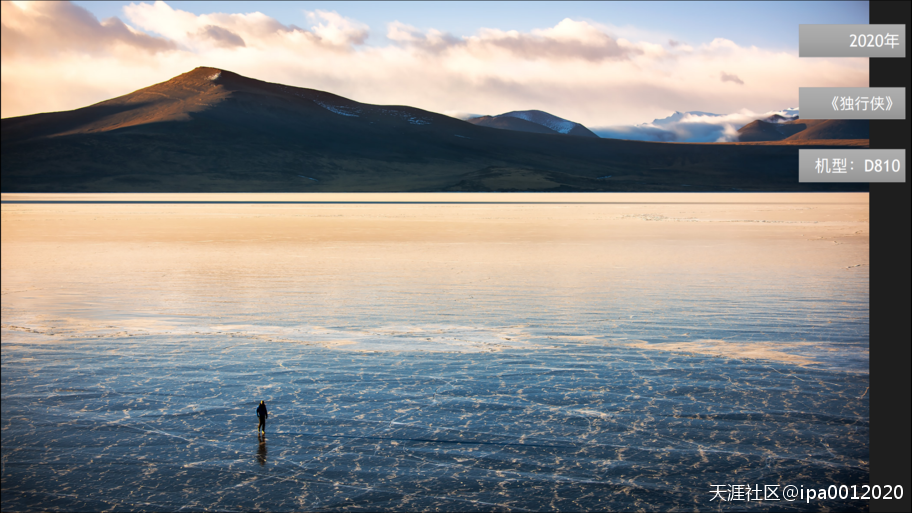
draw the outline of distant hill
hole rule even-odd
[[[738,130],[739,142],[765,141],[824,140],[840,139],[844,140],[869,138],[869,122],[865,120],[808,120],[797,119],[780,123],[774,123],[758,120],[750,123]]]
[[[558,135],[558,132],[539,124],[519,118],[500,116],[483,116],[467,119],[466,121],[475,125],[493,128],[526,132],[539,133],[544,133]]]
[[[806,128],[806,124],[778,123],[767,122],[762,120],[755,120],[738,130],[739,137],[738,141],[742,142],[765,141],[779,141],[787,138]]]
[[[331,93],[256,80],[224,70],[201,67],[163,82],[77,110],[2,119],[0,126],[2,157],[0,188],[3,192],[252,192],[487,191],[825,191],[867,190],[867,184],[803,184],[795,181],[799,147],[813,147],[815,141],[789,141],[787,146],[679,144],[616,140],[489,128],[408,106],[386,106],[361,103]]]
[[[510,117],[524,120],[532,122],[548,128],[562,134],[577,136],[598,138],[598,136],[581,124],[570,121],[539,110],[528,110],[526,111],[513,111],[500,115],[506,117]]]
[[[513,111],[496,116],[485,116],[467,119],[467,121],[477,125],[510,130],[541,133],[549,133],[598,138],[597,135],[581,124],[570,121],[539,110],[529,110],[527,111]],[[545,132],[536,127],[545,128]]]

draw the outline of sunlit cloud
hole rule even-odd
[[[264,52],[276,47],[292,48],[301,51],[314,47],[336,50],[350,50],[353,46],[363,44],[369,33],[367,26],[333,12],[319,10],[307,13],[309,20],[314,24],[309,31],[293,25],[285,25],[270,17],[258,12],[239,14],[216,13],[199,15],[173,8],[160,0],[152,4],[143,3],[127,5],[124,9],[127,19],[141,29],[163,35],[181,45],[183,49],[202,54],[211,47],[240,46],[252,46]]]
[[[433,29],[423,32],[414,27],[397,22],[388,24],[387,38],[397,43],[417,50],[431,52],[436,54],[446,50],[463,50],[480,59],[492,58],[499,51],[514,59],[527,60],[538,60],[581,59],[594,62],[609,60],[629,59],[633,55],[642,55],[644,50],[626,41],[613,38],[587,22],[579,22],[565,18],[553,28],[535,29],[528,33],[487,28],[481,28],[476,35],[460,39],[450,34]]]
[[[167,38],[155,37],[133,29],[115,17],[100,21],[84,9],[68,2],[1,2],[0,13],[2,21],[2,57],[5,63],[7,59],[66,58],[60,54],[98,55],[139,52],[152,54],[176,49],[176,44]]]
[[[460,46],[465,46],[466,41],[450,34],[433,29],[423,32],[416,28],[411,26],[397,21],[388,24],[387,38],[401,45],[433,53],[439,53],[448,49]]]
[[[368,45],[372,29],[343,12],[315,11],[306,13],[306,28],[284,23],[259,12],[195,14],[171,7],[166,2],[134,3],[125,7],[123,17],[100,21],[84,9],[68,2],[17,5],[3,2],[2,117],[77,108],[160,82],[199,66],[213,66],[263,80],[328,91],[366,103],[410,105],[437,112],[466,112],[495,115],[514,110],[538,109],[593,127],[637,124],[678,111],[737,112],[766,112],[797,104],[798,86],[867,86],[867,59],[799,59],[797,53],[739,46],[732,41],[707,34],[707,42],[679,41],[635,27],[616,28],[591,21],[564,19],[554,25],[523,32],[480,26],[471,36],[457,36],[432,28],[418,28],[396,21],[378,28],[383,44]]]
[[[537,60],[580,59],[592,62],[600,62],[606,60],[625,60],[644,53],[642,49],[624,40],[617,40],[586,22],[579,22],[568,19],[564,19],[553,28],[541,29],[534,29],[529,33],[521,33],[517,31],[503,31],[495,29],[481,29],[477,35],[468,38],[469,48],[482,55],[495,48],[505,50],[511,58],[526,60]]]
[[[320,42],[331,46],[342,47],[364,44],[369,34],[368,26],[354,20],[340,16],[338,13],[318,10],[307,14],[309,19],[317,24],[311,28]]]

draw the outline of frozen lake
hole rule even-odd
[[[868,483],[868,194],[426,194],[2,195],[2,510],[372,510],[518,511],[655,510],[868,510],[864,501],[721,501],[712,491],[739,485],[820,487]],[[270,409],[266,439],[257,438],[255,409],[261,399]]]

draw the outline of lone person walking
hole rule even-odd
[[[256,411],[259,420],[258,431],[258,435],[262,430],[262,434],[265,435],[266,420],[268,415],[268,412],[264,401],[261,401]]]

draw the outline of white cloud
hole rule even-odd
[[[282,47],[302,50],[312,47],[334,50],[351,50],[353,46],[362,45],[370,33],[366,25],[333,12],[319,10],[305,13],[314,25],[308,31],[293,25],[287,26],[268,16],[259,12],[236,14],[215,13],[199,15],[173,8],[163,1],[157,1],[153,4],[132,3],[124,8],[127,18],[141,29],[160,34],[178,43],[186,50],[201,54],[213,48],[221,48],[226,46],[252,46],[262,51],[268,51],[276,47]]]
[[[352,45],[362,45],[367,38],[369,34],[367,25],[342,16],[335,12],[317,10],[313,12],[307,12],[308,18],[317,23],[311,30],[323,43],[338,47],[346,47]]]
[[[176,49],[175,43],[167,39],[148,35],[126,25],[119,19],[115,17],[100,21],[85,9],[68,2],[1,2],[0,9],[2,16],[2,57],[4,61],[11,60],[51,59],[78,54],[98,56],[114,54],[137,53],[152,54]]]

